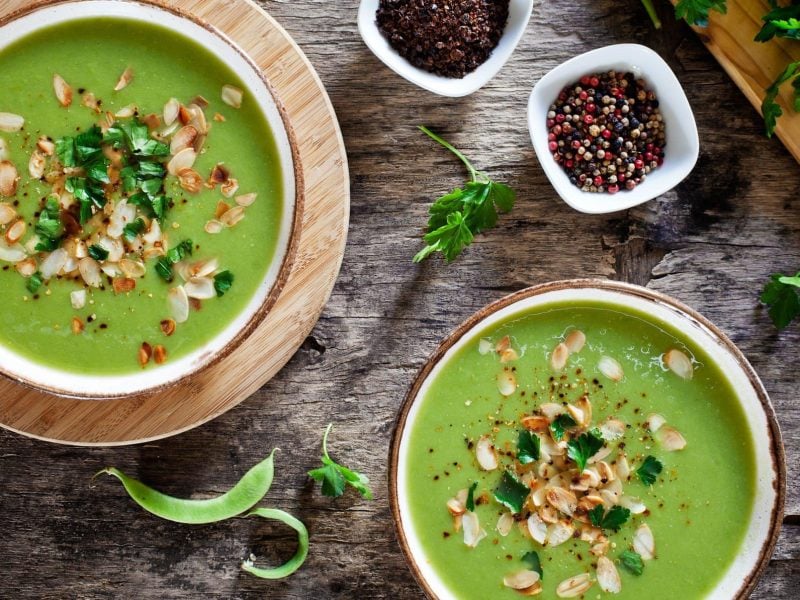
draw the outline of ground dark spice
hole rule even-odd
[[[381,0],[376,15],[377,25],[394,49],[416,67],[445,77],[461,78],[476,69],[487,60],[502,36],[508,18],[509,0]]]
[[[637,79],[632,73],[610,72],[584,76],[579,81],[564,88],[551,106],[547,115],[548,143],[554,158],[562,167],[573,184],[588,192],[607,192],[612,194],[624,189],[631,190],[645,180],[648,174],[664,162],[665,126],[655,92],[646,88],[645,80]]]

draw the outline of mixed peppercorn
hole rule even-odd
[[[550,107],[547,116],[548,144],[553,156],[569,177],[570,182],[587,192],[605,192],[613,194],[623,189],[631,190],[644,181],[649,173],[663,163],[666,142],[664,121],[655,92],[646,88],[645,80],[636,78],[633,73],[609,72],[583,76],[580,80],[564,88]]]

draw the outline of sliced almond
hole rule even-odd
[[[239,186],[238,180],[234,178],[228,178],[228,180],[221,184],[220,190],[224,197],[231,198],[235,195],[238,190]]]
[[[633,537],[633,549],[646,561],[651,560],[655,558],[655,544],[653,534],[651,530],[647,524],[641,524],[636,530]]]
[[[626,428],[626,424],[619,419],[609,418],[601,424],[598,428],[603,438],[608,441],[613,441],[623,438]]]
[[[179,183],[182,189],[190,193],[198,193],[201,189],[204,181],[198,172],[190,168],[188,169],[182,169],[178,174]]]
[[[28,166],[30,176],[35,179],[41,179],[44,174],[46,164],[46,160],[43,154],[38,150],[34,150],[31,155]]]
[[[6,225],[12,222],[17,216],[17,212],[14,207],[10,204],[6,202],[0,202],[0,225]]]
[[[592,587],[593,583],[591,576],[587,573],[583,573],[566,579],[557,585],[556,592],[557,596],[561,598],[573,598],[581,596],[587,592]]]
[[[527,529],[533,539],[540,544],[544,545],[547,539],[548,527],[547,523],[544,522],[538,514],[534,513],[527,520]]]
[[[486,532],[480,528],[480,525],[477,514],[471,511],[466,511],[462,517],[462,525],[465,545],[473,548],[477,546],[480,541],[486,537]]]
[[[616,473],[618,479],[627,480],[630,475],[630,467],[626,457],[625,453],[620,453],[617,457],[615,461],[614,466]]]
[[[114,88],[114,91],[120,91],[128,86],[132,82],[133,78],[133,72],[132,68],[128,67],[122,72]]]
[[[592,404],[587,394],[584,394],[576,401],[575,406],[580,409],[583,415],[583,419],[578,422],[582,427],[589,427],[592,421],[592,417],[593,413]]]
[[[611,454],[612,450],[610,446],[603,446],[593,455],[588,459],[587,463],[592,464],[596,463],[604,459]]]
[[[163,345],[156,345],[153,349],[153,354],[154,360],[156,364],[162,364],[166,361],[167,355],[167,351]]]
[[[611,466],[608,462],[601,460],[596,463],[595,468],[600,478],[600,481],[604,484],[608,483],[616,479],[616,472]],[[589,487],[596,487],[596,484]]]
[[[18,219],[6,229],[5,236],[6,242],[10,245],[17,243],[24,235],[26,231],[26,224],[24,219]]]
[[[8,262],[15,263],[25,259],[27,256],[25,249],[19,243],[11,245],[6,243],[4,238],[0,237],[0,260]]]
[[[495,448],[490,437],[488,436],[482,436],[477,442],[475,452],[476,458],[481,468],[486,471],[497,469],[498,463]]]
[[[37,148],[43,155],[48,156],[52,156],[55,151],[55,143],[45,137],[40,137],[37,141]]]
[[[623,495],[619,500],[619,505],[630,510],[631,513],[635,515],[642,514],[647,510],[646,505],[637,497],[633,496]]]
[[[81,104],[99,114],[101,112],[100,103],[97,99],[94,93],[90,92],[85,92],[81,97]]]
[[[598,585],[603,591],[615,594],[621,592],[621,580],[617,569],[613,562],[605,556],[600,556],[597,561],[596,573]]]
[[[161,330],[164,335],[169,337],[174,333],[176,328],[176,322],[172,319],[165,319],[160,322],[160,326]]]
[[[692,362],[686,354],[679,350],[675,349],[671,349],[663,355],[663,361],[666,367],[683,379],[688,380],[692,379],[694,370]]]
[[[219,114],[218,112],[214,114],[213,119],[214,121],[219,122],[225,122],[226,120],[224,116],[220,113]]]
[[[184,286],[185,291],[188,297],[202,300],[214,298],[216,293],[213,280],[208,277],[196,277],[188,280]]]
[[[586,336],[582,331],[575,329],[570,332],[565,339],[564,342],[571,354],[578,353],[583,349],[586,341]]]
[[[218,220],[228,227],[232,227],[239,223],[243,219],[245,215],[245,208],[241,206],[234,206],[224,213]]]
[[[190,104],[186,109],[190,116],[188,123],[196,128],[199,134],[198,139],[208,132],[208,125],[202,108],[195,104]]]
[[[235,108],[240,108],[243,100],[243,91],[240,89],[234,86],[226,84],[222,87],[221,96],[223,102]]]
[[[452,498],[447,501],[446,505],[448,510],[452,516],[458,516],[462,515],[466,512],[466,508],[460,500],[456,498]]]
[[[210,175],[209,180],[210,185],[215,186],[222,183],[226,182],[229,178],[230,174],[227,168],[223,164],[219,163],[213,167]]]
[[[479,354],[486,355],[494,351],[494,347],[491,341],[487,339],[482,339],[479,341],[478,350]],[[237,203],[244,205],[240,203],[238,201],[239,197],[237,197]]]
[[[175,98],[170,98],[165,105],[163,111],[163,121],[166,126],[171,126],[178,118],[181,106],[180,102]]]
[[[82,333],[84,329],[84,324],[81,319],[77,317],[73,317],[71,321],[71,329],[73,334],[78,335]]]
[[[544,432],[548,430],[551,421],[546,417],[542,415],[529,415],[521,418],[520,423],[522,426],[531,431],[537,431]]]
[[[648,416],[645,422],[645,426],[650,432],[655,433],[666,423],[666,419],[662,415],[654,413]]]
[[[139,363],[143,368],[148,364],[152,356],[152,348],[149,343],[143,342],[139,349],[138,356]]]
[[[540,576],[538,572],[530,570],[521,570],[505,576],[504,575],[503,582],[506,587],[516,590],[524,590],[533,586],[539,582]]]
[[[78,262],[78,266],[81,276],[86,284],[92,287],[100,287],[102,283],[102,279],[100,267],[96,260],[90,257],[85,257]]]
[[[197,129],[191,125],[186,125],[177,131],[173,136],[170,145],[170,154],[175,155],[182,150],[193,147],[194,142],[197,137],[198,133]]]
[[[24,127],[25,119],[21,116],[16,114],[5,112],[0,112],[0,131],[11,132],[15,132],[19,131]]]
[[[205,224],[204,229],[206,233],[213,234],[218,234],[224,229],[224,225],[220,221],[216,220],[210,220]]]
[[[500,394],[507,397],[511,395],[516,391],[517,385],[516,377],[513,371],[505,369],[496,376],[497,387]]]
[[[71,105],[73,98],[73,92],[71,87],[59,74],[54,74],[53,79],[53,85],[56,97],[61,106],[66,107]]]
[[[603,375],[613,381],[618,382],[623,378],[624,374],[622,367],[616,360],[608,356],[603,356],[599,359],[598,368]]]
[[[0,196],[9,197],[13,196],[16,192],[19,179],[18,172],[14,164],[7,160],[0,162]]]
[[[574,493],[565,489],[557,488],[552,488],[547,491],[545,496],[548,503],[564,514],[570,516],[574,513],[577,507],[577,499]]]
[[[70,291],[70,299],[72,308],[78,310],[84,307],[86,303],[87,293],[85,289]]]
[[[512,514],[508,512],[504,512],[499,518],[496,528],[499,534],[504,537],[508,535],[513,527],[514,523],[514,519]]]
[[[255,201],[257,197],[257,193],[250,193],[246,194],[235,196],[235,202],[240,206],[247,207],[252,205]]]
[[[586,417],[583,411],[579,408],[571,404],[567,404],[566,409],[567,413],[569,414],[578,426],[583,427]]]
[[[181,170],[193,168],[192,167],[196,161],[197,155],[193,148],[184,148],[172,157],[172,159],[168,162],[167,167],[168,172],[173,175],[177,175]]]
[[[551,422],[555,420],[559,415],[565,412],[563,405],[555,403],[549,402],[550,403],[545,403],[539,406],[539,409],[544,416]]]
[[[547,532],[547,538],[546,542],[548,546],[555,547],[571,539],[575,530],[574,526],[569,521],[561,520],[554,524],[548,525]]]
[[[687,444],[686,440],[678,430],[668,425],[665,425],[660,428],[656,434],[656,438],[663,448],[668,451],[678,451],[684,449]]]
[[[168,291],[168,300],[174,320],[178,323],[182,323],[188,320],[189,312],[189,299],[182,285],[172,288]]]
[[[117,118],[131,118],[136,114],[137,110],[137,106],[134,104],[130,104],[123,107],[116,111],[117,112],[113,115]]]
[[[47,280],[58,274],[65,264],[68,258],[68,253],[62,248],[58,248],[50,253],[42,262],[40,266],[40,272],[43,278]]]
[[[125,277],[134,279],[143,277],[146,272],[146,267],[142,261],[127,259],[129,258],[124,258],[119,261],[119,266]]]
[[[30,257],[15,264],[15,268],[20,275],[26,278],[30,277],[37,271],[38,267],[35,258]]]
[[[215,214],[214,212],[215,219],[219,219],[223,215],[231,208],[225,201],[219,200],[215,208]]]
[[[570,353],[568,347],[563,343],[559,343],[554,349],[550,358],[550,364],[553,370],[558,371],[563,370],[567,363]]]
[[[213,274],[218,269],[219,261],[215,258],[211,258],[209,259],[197,261],[188,265],[188,271],[189,277],[207,277]]]
[[[113,278],[112,286],[115,294],[129,293],[135,289],[136,285],[135,279],[129,278],[118,278]]]

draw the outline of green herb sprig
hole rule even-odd
[[[791,277],[780,274],[773,274],[770,279],[764,287],[760,298],[761,302],[768,306],[768,313],[774,325],[779,329],[785,329],[800,313],[800,299],[797,294],[800,289],[800,272],[796,275]]]
[[[574,419],[568,413],[562,413],[556,417],[550,425],[550,429],[554,439],[556,442],[561,441],[565,434],[566,430],[577,425]]]
[[[579,472],[585,469],[588,459],[598,452],[603,445],[603,440],[597,431],[592,430],[584,433],[575,439],[571,440],[567,443],[567,451],[568,457],[575,461],[578,467]]]
[[[522,465],[533,463],[540,458],[541,446],[541,441],[539,437],[533,433],[527,430],[521,430],[519,433],[517,448],[517,458]]]
[[[540,575],[540,580],[543,579],[543,571],[540,558],[536,551],[530,551],[525,553],[522,557],[522,561],[528,564],[529,569],[536,572]]]
[[[614,506],[607,512],[602,504],[594,507],[589,513],[589,517],[592,524],[596,527],[617,531],[630,517],[631,513],[629,509],[619,506]]]
[[[475,235],[496,225],[499,212],[509,212],[513,207],[516,196],[515,192],[507,185],[493,181],[485,174],[476,170],[467,158],[457,149],[424,126],[419,126],[420,130],[458,157],[467,168],[471,179],[461,188],[457,188],[436,200],[429,210],[430,215],[424,240],[427,245],[414,256],[413,262],[420,262],[435,252],[440,252],[448,263],[460,255],[464,248],[472,243]]]
[[[654,484],[658,475],[663,469],[663,465],[659,460],[649,454],[640,466],[636,472],[639,478],[645,485],[649,486]]]
[[[686,20],[689,24],[702,27],[708,26],[709,12],[716,11],[722,14],[727,14],[727,0],[680,0],[675,7],[675,14],[677,18]]]
[[[370,480],[364,475],[340,465],[330,458],[327,448],[327,438],[334,424],[330,423],[325,430],[322,443],[323,455],[321,459],[323,466],[308,472],[309,476],[314,480],[322,483],[321,490],[323,495],[335,498],[341,496],[348,485],[354,488],[366,499],[372,499],[373,495],[368,485]]]
[[[641,556],[633,550],[625,550],[619,556],[621,565],[628,571],[634,575],[638,576],[642,575],[644,568],[644,562]]]
[[[507,507],[513,514],[517,514],[521,512],[525,502],[530,492],[530,488],[523,483],[512,473],[508,471],[504,471],[501,481],[494,493],[495,500]]]
[[[475,504],[474,495],[476,488],[477,490],[478,483],[477,481],[472,483],[468,489],[468,492],[465,506],[468,511],[474,512],[475,508]]]

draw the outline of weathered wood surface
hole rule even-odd
[[[776,407],[786,443],[789,471],[787,518],[777,551],[754,598],[796,598],[800,582],[800,405],[797,401],[799,326],[777,335],[755,299],[767,273],[800,268],[800,168],[777,140],[764,140],[760,118],[688,28],[671,20],[667,3],[659,4],[666,28],[654,34],[637,0],[551,0],[537,3],[532,24],[511,62],[488,87],[466,100],[446,100],[421,92],[385,69],[360,42],[355,26],[356,0],[288,0],[263,4],[292,33],[317,67],[338,112],[349,153],[353,187],[352,225],[342,274],[320,322],[294,359],[256,395],[214,422],[169,440],[138,447],[90,450],[53,446],[0,431],[0,598],[421,598],[394,541],[387,499],[385,457],[396,411],[411,378],[441,337],[470,313],[507,292],[558,277],[617,277],[672,294],[710,317],[738,343],[760,373]],[[570,56],[612,42],[641,42],[658,50],[674,68],[696,113],[702,142],[701,160],[693,176],[676,190],[643,207],[608,217],[578,215],[557,199],[534,157],[523,120],[529,87],[549,69]],[[226,487],[274,446],[280,446],[276,483],[266,499],[272,505],[288,509],[308,523],[312,538],[310,559],[299,574],[283,582],[258,581],[238,571],[238,562],[251,551],[270,559],[289,558],[295,547],[289,532],[257,521],[238,521],[203,528],[164,523],[137,510],[112,480],[91,481],[91,474],[106,464],[115,464],[174,494],[212,494]],[[462,179],[458,165],[413,129],[421,121],[445,133],[481,165],[520,190],[519,206],[454,264],[411,265],[429,201]],[[333,453],[372,476],[378,498],[370,503],[348,496],[332,503],[318,495],[304,474],[317,460],[321,429],[331,419],[338,424],[331,439]]]

